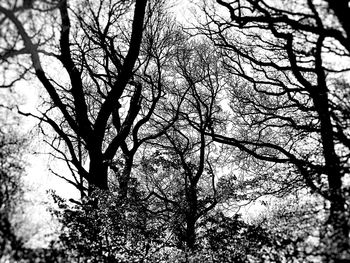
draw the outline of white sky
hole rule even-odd
[[[16,218],[19,227],[18,231],[23,237],[29,246],[42,247],[49,244],[50,237],[45,235],[54,233],[55,229],[58,225],[47,209],[54,204],[47,191],[50,189],[54,190],[56,193],[64,198],[79,198],[79,193],[75,188],[63,180],[49,172],[49,167],[54,168],[58,171],[63,172],[67,169],[64,162],[55,162],[54,164],[47,154],[33,154],[33,152],[49,152],[50,148],[43,143],[39,143],[38,132],[35,128],[37,122],[34,118],[28,117],[21,117],[19,126],[20,128],[19,132],[24,136],[28,136],[30,143],[28,150],[24,157],[27,166],[25,167],[26,173],[23,179],[25,185],[24,206]],[[19,82],[14,89],[15,93],[20,95],[22,103],[19,107],[21,111],[35,113],[39,103],[40,87],[34,83],[30,84],[26,82]]]

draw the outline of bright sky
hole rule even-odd
[[[37,247],[42,247],[49,244],[50,237],[45,236],[49,233],[53,233],[57,225],[53,219],[48,209],[54,203],[47,192],[50,188],[55,191],[61,196],[65,198],[79,198],[78,192],[75,188],[56,176],[49,172],[49,167],[54,168],[55,171],[64,173],[66,168],[65,164],[61,162],[53,162],[51,158],[46,154],[32,154],[35,152],[49,152],[50,148],[46,145],[40,142],[39,133],[35,128],[37,122],[34,118],[28,117],[22,117],[20,123],[20,128],[19,132],[28,138],[31,142],[28,152],[25,156],[25,161],[27,164],[26,175],[23,177],[26,191],[24,197],[25,203],[22,212],[17,217],[16,221],[19,222],[19,230],[20,234],[24,234],[24,239],[29,241],[26,245]],[[21,111],[35,113],[38,105],[40,101],[39,98],[40,87],[35,84],[30,85],[25,82],[19,82],[14,89],[15,93],[20,94],[22,103],[19,107]]]

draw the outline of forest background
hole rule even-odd
[[[349,93],[350,9],[348,1],[312,0],[277,1],[248,0],[224,1],[182,1],[178,3],[148,0],[103,0],[99,1],[39,0],[3,0],[0,5],[1,110],[0,171],[1,178],[0,207],[0,262],[346,262],[350,260],[349,237],[349,183],[350,114]],[[32,146],[37,154],[47,153],[52,163],[51,168],[43,167],[43,172],[60,179],[50,179],[49,184],[71,185],[77,194],[64,198],[52,190],[38,198],[40,202],[49,204],[52,224],[43,225],[39,231],[47,227],[54,229],[50,236],[40,238],[40,245],[29,242],[32,229],[25,228],[28,218],[20,215],[34,215],[39,212],[24,201],[29,191],[24,185],[28,156],[33,153]],[[31,89],[39,102],[35,109],[21,105],[21,97]],[[240,208],[252,203],[261,208],[264,213],[243,217]],[[27,133],[24,122],[29,119],[37,121],[34,129]]]

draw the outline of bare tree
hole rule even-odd
[[[208,21],[202,28],[202,32],[209,37],[222,52],[222,60],[229,75],[227,79],[229,96],[231,101],[231,118],[229,122],[238,124],[240,128],[223,133],[214,126],[206,133],[211,135],[214,141],[224,143],[236,147],[257,159],[268,162],[294,165],[288,172],[300,174],[308,187],[323,196],[330,204],[328,225],[330,229],[329,241],[326,253],[334,260],[349,258],[349,233],[347,205],[348,186],[344,180],[349,172],[349,137],[347,131],[349,127],[349,109],[348,105],[349,85],[347,80],[349,51],[348,24],[343,13],[349,8],[345,0],[335,3],[328,1],[284,1],[268,3],[267,1],[239,1],[227,2],[218,0],[216,7],[222,7],[225,13],[215,13],[215,9],[205,8]]]
[[[148,142],[141,165],[142,183],[147,190],[151,213],[157,214],[160,220],[164,220],[171,232],[175,235],[177,248],[194,250],[197,246],[199,224],[204,216],[214,209],[219,201],[216,186],[221,153],[217,150],[210,137],[204,133],[213,122],[219,122],[221,109],[217,103],[217,99],[221,91],[220,79],[221,75],[220,69],[216,63],[216,54],[207,43],[195,40],[189,40],[186,36],[183,41],[176,49],[176,62],[173,68],[174,76],[177,80],[179,92],[173,92],[174,97],[179,96],[178,100],[182,101],[179,111],[179,116],[175,123],[160,138]]]
[[[76,3],[64,1],[33,1],[24,7],[20,5],[5,3],[0,6],[1,21],[4,26],[2,30],[4,46],[0,52],[2,60],[6,63],[2,69],[5,75],[8,66],[16,68],[16,75],[12,78],[4,78],[3,86],[11,86],[18,80],[32,76],[47,90],[48,98],[41,116],[30,115],[39,118],[43,124],[48,124],[54,131],[56,136],[48,142],[54,150],[53,154],[67,162],[72,172],[73,179],[62,176],[83,193],[87,190],[86,181],[90,190],[92,186],[102,189],[108,189],[109,166],[118,178],[122,196],[126,195],[128,182],[134,155],[141,144],[146,140],[157,137],[172,124],[162,125],[153,114],[159,101],[164,99],[167,83],[163,68],[170,58],[170,52],[175,38],[170,34],[174,23],[167,17],[163,1],[85,1]],[[116,169],[115,163],[123,163],[120,159],[125,159],[122,169]],[[152,126],[147,125],[153,121]],[[89,166],[86,170],[86,162]]]

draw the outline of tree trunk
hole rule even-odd
[[[120,200],[125,200],[127,197],[129,185],[130,178],[132,167],[133,162],[133,158],[128,156],[126,156],[125,159],[125,164],[121,173],[118,179],[119,183],[119,196]]]
[[[341,196],[333,196],[334,199],[331,201],[330,212],[328,223],[330,227],[330,231],[326,234],[327,253],[331,260],[335,262],[342,260],[350,260],[349,245],[349,231],[346,213],[345,208],[345,199]]]
[[[89,194],[90,194],[93,187],[103,190],[108,190],[108,164],[103,162],[102,158],[95,157],[97,158],[93,158],[90,160],[89,177],[89,181],[88,179],[89,185]]]
[[[321,130],[321,136],[323,148],[323,154],[325,161],[325,165],[329,188],[330,213],[328,223],[331,229],[326,238],[327,245],[326,252],[331,258],[331,259],[336,261],[344,259],[350,260],[349,249],[349,230],[345,208],[345,199],[342,190],[342,174],[340,162],[335,150],[335,144],[333,136],[333,126],[331,120],[329,109],[328,96],[326,86],[325,84],[322,89],[322,84],[318,88],[320,89],[319,93],[314,95],[314,103],[319,115]]]
[[[196,219],[193,215],[189,215],[189,216],[187,219],[186,237],[186,245],[188,249],[192,251],[193,250],[195,249],[196,237],[196,228],[195,230]]]
[[[350,19],[349,14],[350,8],[349,1],[347,0],[335,0],[337,1],[331,0],[327,0],[328,4],[329,4],[329,8],[333,10],[338,19],[347,35],[347,36],[346,40],[347,44],[346,48],[350,51]]]
[[[196,184],[194,185],[190,185],[187,196],[188,209],[186,217],[186,235],[185,237],[186,245],[189,250],[193,250],[195,249],[196,237],[196,225],[198,209],[198,201]]]

